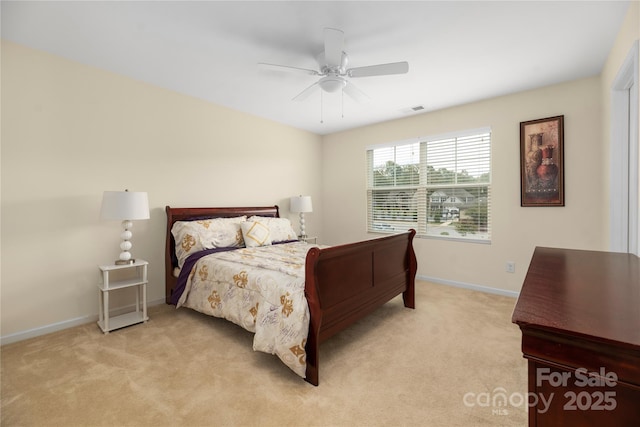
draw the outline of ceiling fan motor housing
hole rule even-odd
[[[317,60],[320,67],[321,74],[325,74],[327,75],[331,74],[335,74],[343,76],[346,75],[346,69],[348,62],[348,56],[346,52],[342,52],[341,62],[340,65],[335,65],[327,64],[324,51],[317,56]]]
[[[346,86],[347,82],[343,76],[346,76],[346,68],[348,61],[348,55],[344,52],[342,52],[341,61],[340,65],[336,66],[331,64],[327,64],[324,52],[318,55],[317,59],[320,66],[321,74],[325,76],[318,81],[319,86],[326,92],[333,93],[341,90]]]

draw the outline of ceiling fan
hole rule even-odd
[[[320,79],[305,89],[292,99],[296,101],[302,101],[318,89],[328,92],[336,92],[341,90],[356,101],[361,101],[367,98],[365,94],[354,86],[348,78],[354,78],[408,73],[408,62],[398,62],[351,68],[347,68],[348,60],[348,54],[343,51],[344,45],[344,31],[332,28],[324,28],[324,51],[317,56],[319,70],[315,70],[276,64],[264,63],[258,63],[261,67],[302,73],[320,77]]]

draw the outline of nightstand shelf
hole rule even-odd
[[[108,333],[111,331],[135,324],[144,322],[148,320],[143,313],[138,311],[134,311],[129,313],[109,318],[108,325],[105,324],[105,320],[98,321],[98,324],[103,331],[103,332]]]
[[[146,287],[148,282],[147,277],[148,262],[144,260],[138,259],[134,263],[126,265],[100,265],[101,281],[98,285],[99,293],[99,316],[98,325],[105,334],[113,330],[139,323],[148,321],[147,310]],[[136,287],[136,296],[135,311],[112,317],[109,312],[109,292],[131,287]],[[121,279],[113,279],[112,274],[117,275],[127,274],[134,276]]]

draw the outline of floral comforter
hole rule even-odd
[[[305,255],[313,245],[301,242],[294,242],[267,246],[240,249],[212,254],[203,257],[196,262],[188,277],[185,289],[176,307],[184,306],[206,314],[227,319],[254,333],[253,349],[276,355],[291,369],[300,376],[305,377],[306,363],[305,347],[309,325],[309,312],[304,290]]]

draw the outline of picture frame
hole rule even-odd
[[[521,206],[528,207],[565,206],[564,177],[564,115],[522,122],[520,124],[521,202]]]

